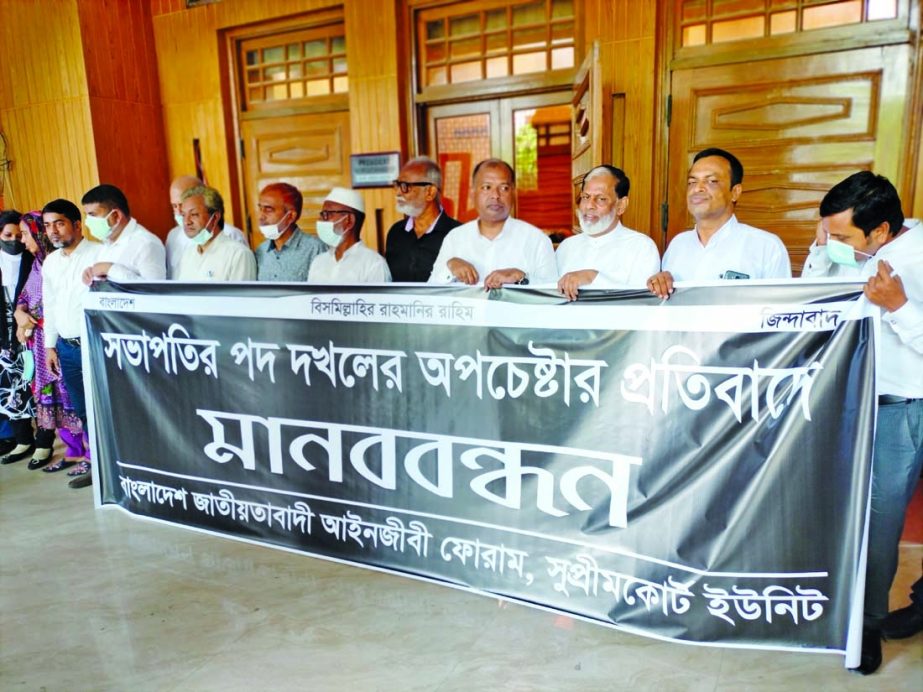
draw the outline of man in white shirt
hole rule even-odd
[[[61,376],[75,412],[83,424],[86,445],[87,418],[82,369],[81,336],[83,315],[82,298],[88,287],[83,281],[84,271],[95,263],[102,246],[84,239],[82,232],[80,211],[71,201],[58,199],[45,205],[42,212],[44,228],[56,250],[48,255],[42,267],[43,324],[47,366],[52,373]],[[74,471],[83,471],[68,484],[72,487],[84,487],[92,483],[88,462],[83,462]]]
[[[165,257],[164,246],[160,240],[131,217],[126,197],[120,189],[112,185],[104,184],[95,187],[85,193],[81,201],[86,216],[85,225],[90,234],[102,243],[95,264],[84,272],[83,281],[89,285],[93,279],[110,278],[115,281],[148,280],[163,280],[165,276]]]
[[[175,278],[179,281],[251,281],[256,279],[256,264],[254,256],[250,249],[224,235],[221,230],[224,211],[223,199],[218,191],[205,185],[188,189],[182,196],[181,207],[184,223],[184,232],[191,242],[183,255]]]
[[[629,177],[619,168],[603,165],[593,169],[584,177],[578,204],[578,218],[582,233],[567,238],[557,247],[556,256],[559,275],[558,290],[571,301],[578,299],[578,288],[608,288],[616,286],[643,287],[647,278],[660,270],[660,257],[656,245],[650,237],[623,226],[620,221],[628,206],[630,185]]]
[[[351,189],[336,187],[325,198],[316,227],[318,237],[328,245],[328,250],[314,258],[308,274],[308,282],[341,284],[378,283],[391,282],[391,274],[385,259],[362,242],[360,234],[365,217],[364,201],[360,193]]]
[[[846,276],[867,280],[863,292],[869,301],[883,310],[878,378],[878,410],[873,457],[871,509],[869,518],[862,661],[856,671],[868,675],[876,670],[882,661],[880,628],[888,612],[888,596],[898,565],[898,547],[907,509],[923,465],[923,224],[904,218],[898,193],[887,179],[865,170],[848,177],[830,190],[819,205],[825,243],[821,244],[829,262],[829,275],[834,275],[833,267],[842,266],[849,272]]]
[[[660,298],[668,298],[672,292],[674,281],[713,281],[723,279],[791,278],[790,262],[786,248],[780,239],[775,235],[739,222],[735,214],[735,205],[742,193],[743,166],[733,154],[717,148],[710,148],[697,153],[687,178],[687,208],[696,221],[695,229],[680,233],[673,239],[663,257],[662,271],[650,277],[647,287]]]
[[[181,209],[182,195],[189,189],[203,185],[202,181],[193,176],[184,175],[178,177],[172,181],[169,191],[175,227],[170,230],[167,236],[165,244],[167,267],[167,279],[175,279],[179,268],[179,264],[186,249],[192,244],[185,232]],[[249,248],[247,240],[243,232],[231,224],[225,222],[221,233]]]
[[[499,159],[487,159],[477,164],[472,177],[471,202],[478,212],[478,218],[455,228],[444,239],[428,282],[440,284],[459,282],[469,285],[483,284],[486,289],[499,288],[505,284],[556,284],[558,276],[551,240],[538,228],[510,216],[515,193],[515,173],[507,163]]]

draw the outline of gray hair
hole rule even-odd
[[[207,211],[211,215],[216,213],[220,213],[218,227],[223,229],[224,225],[224,204],[223,199],[219,192],[215,189],[204,185],[198,185],[185,191],[181,196],[181,201],[197,196],[201,196]]]
[[[207,211],[211,214],[218,212],[224,215],[224,206],[223,199],[218,191],[213,188],[203,185],[198,185],[185,191],[181,197],[181,202],[189,198],[196,196],[202,196]]]
[[[430,183],[441,191],[443,181],[442,172],[437,163],[429,157],[422,156],[410,159],[405,163],[405,167],[411,166],[423,168],[423,176],[425,181]]]

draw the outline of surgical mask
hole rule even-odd
[[[282,226],[282,222],[271,225],[259,225],[260,233],[266,238],[270,240],[276,240],[287,230],[291,224],[286,224],[283,231],[280,227]]]
[[[857,250],[848,244],[828,237],[826,247],[827,256],[834,263],[850,267],[858,267],[859,265],[855,258],[856,253],[868,257],[872,257],[872,255]]]
[[[14,256],[20,255],[24,251],[25,247],[21,240],[0,240],[0,247],[4,253]]]
[[[335,248],[341,243],[343,236],[336,231],[336,226],[337,222],[319,220],[316,224],[316,229],[318,237],[329,246]]]
[[[108,224],[108,218],[116,209],[112,209],[105,217],[98,217],[87,215],[85,219],[85,225],[91,235],[101,241],[105,241],[111,234],[113,229]]]
[[[198,246],[204,246],[212,237],[212,232],[208,229],[208,225],[211,221],[214,215],[210,216],[205,225],[196,235],[191,238],[191,241]]]
[[[184,224],[184,220],[182,214],[178,213],[174,213],[173,217],[177,226],[181,228],[183,228]]]

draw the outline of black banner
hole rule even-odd
[[[600,292],[571,305],[536,290],[381,289],[153,284],[124,291],[108,285],[87,296],[87,330],[101,502],[169,522],[450,583],[664,638],[725,645],[846,652],[847,632],[858,624],[856,596],[867,500],[875,404],[873,319],[853,319],[855,288],[838,284],[683,289],[667,304],[633,292]]]

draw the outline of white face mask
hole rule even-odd
[[[191,239],[194,244],[198,246],[204,246],[212,237],[212,232],[208,229],[208,225],[211,221],[214,215],[211,215],[201,230],[194,236]]]
[[[101,241],[105,241],[111,234],[113,229],[108,224],[108,218],[116,209],[112,209],[105,217],[98,217],[87,215],[85,219],[85,225],[91,235]]]
[[[287,212],[279,223],[271,225],[259,225],[260,233],[266,238],[270,240],[276,240],[286,231],[287,231],[291,224],[285,223],[284,219],[288,214]]]
[[[607,230],[616,218],[615,210],[611,214],[601,217],[594,223],[586,222],[582,213],[578,213],[578,219],[582,232],[591,235],[597,235]]]
[[[342,241],[343,235],[336,231],[336,226],[338,222],[318,220],[316,224],[316,231],[319,238],[329,246],[333,248],[337,247]]]
[[[185,227],[184,226],[184,222],[182,214],[178,213],[174,213],[173,217],[177,226],[181,228]]]

